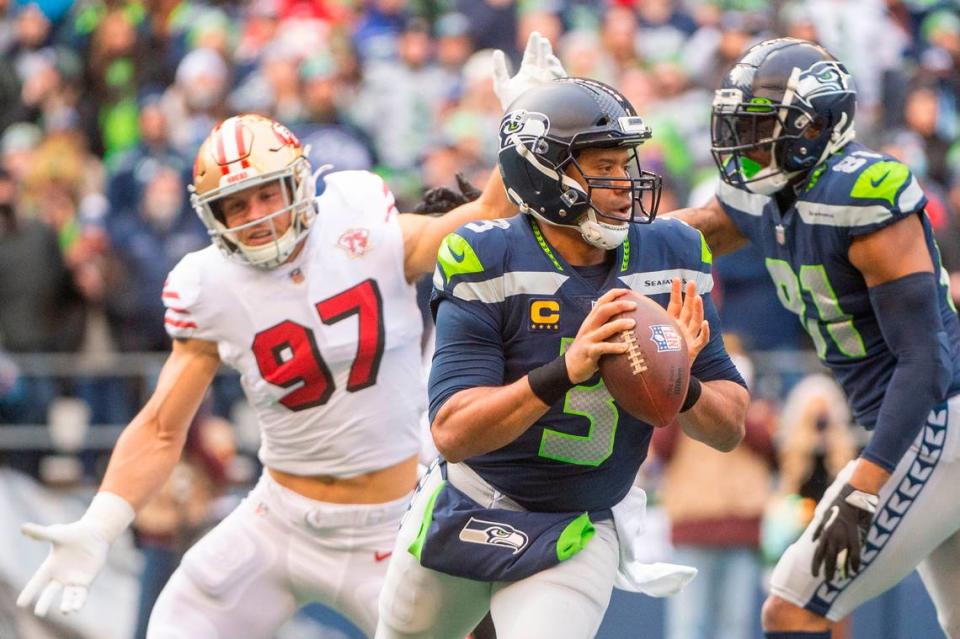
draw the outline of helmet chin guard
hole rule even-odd
[[[614,225],[598,220],[595,211],[589,210],[580,220],[578,224],[581,235],[585,241],[595,247],[606,250],[612,250],[618,248],[626,239],[629,229],[629,224]]]

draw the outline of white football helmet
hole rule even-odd
[[[304,149],[297,137],[282,124],[260,115],[244,114],[226,119],[215,127],[198,151],[193,170],[193,183],[190,187],[192,206],[206,227],[214,244],[227,256],[259,268],[270,269],[283,263],[306,236],[316,213],[315,203],[316,179]],[[233,228],[226,227],[219,204],[224,197],[274,180],[282,182],[285,206],[267,216]],[[291,215],[291,223],[284,233],[278,235],[272,224],[273,240],[254,247],[240,241],[237,232],[284,215]]]

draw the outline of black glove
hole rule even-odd
[[[878,496],[855,489],[849,484],[845,484],[838,495],[825,511],[821,520],[813,535],[813,541],[820,540],[815,550],[811,568],[813,576],[818,577],[820,565],[823,564],[826,581],[832,581],[839,561],[842,576],[850,575],[860,570],[861,550],[879,502]]]
[[[421,202],[412,210],[417,213],[433,214],[444,213],[476,199],[481,195],[481,191],[466,179],[462,173],[456,173],[456,179],[460,193],[446,187],[436,187],[426,191]]]

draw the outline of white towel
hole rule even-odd
[[[640,544],[645,528],[646,506],[646,495],[644,489],[634,486],[623,500],[611,508],[620,544],[620,562],[615,587],[626,591],[637,592],[653,597],[662,597],[669,596],[681,591],[697,574],[697,569],[693,567],[662,562],[644,563],[638,560]]]

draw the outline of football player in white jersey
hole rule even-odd
[[[186,256],[170,274],[164,290],[165,322],[174,344],[151,397],[118,440],[100,489],[80,521],[50,526],[24,524],[24,534],[52,544],[51,553],[20,594],[18,603],[44,616],[59,597],[63,614],[80,609],[113,541],[129,526],[136,512],[167,480],[184,447],[188,426],[222,362],[238,370],[247,399],[258,416],[262,438],[259,456],[266,471],[242,504],[188,552],[154,607],[148,632],[150,639],[268,637],[303,604],[316,600],[338,610],[370,635],[377,624],[377,599],[399,521],[416,482],[420,419],[425,401],[420,351],[421,317],[415,301],[414,280],[433,269],[440,240],[467,220],[498,217],[508,204],[496,171],[480,199],[439,218],[398,213],[388,186],[375,174],[351,170],[317,177],[296,137],[283,125],[258,115],[239,115],[218,124],[199,150],[194,168],[191,202],[211,234],[212,246]]]

